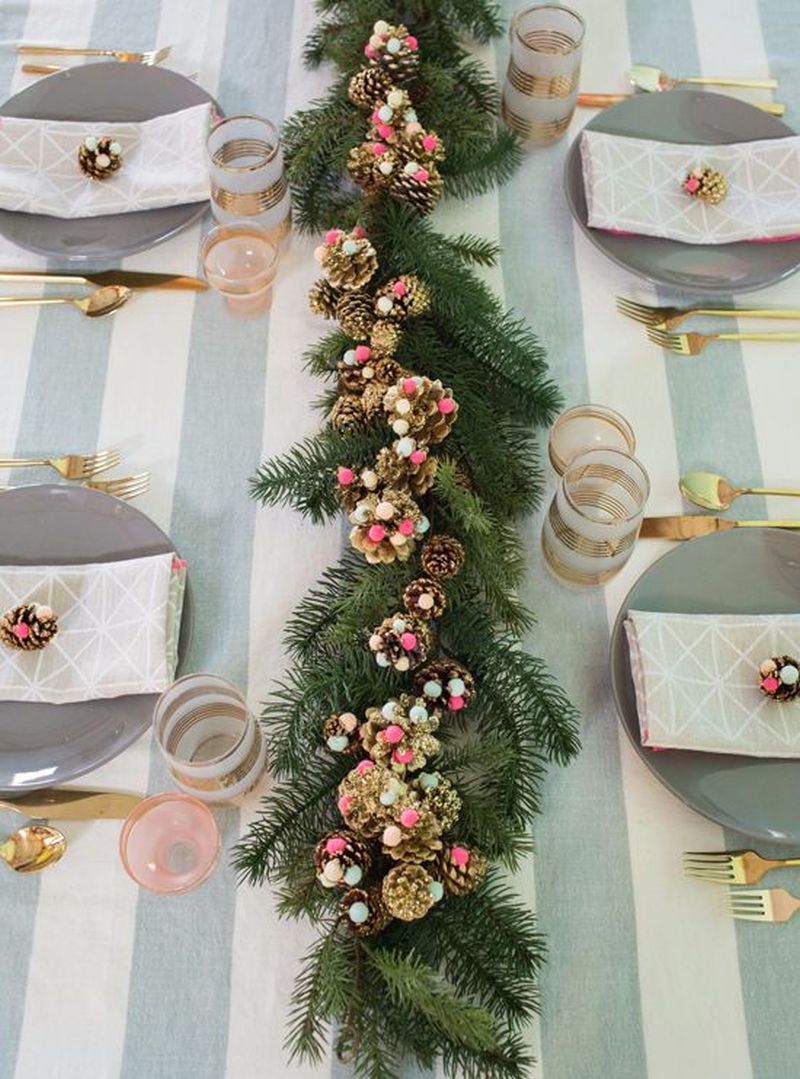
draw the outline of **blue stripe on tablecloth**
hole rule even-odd
[[[256,508],[248,496],[247,478],[258,464],[262,443],[269,318],[231,319],[219,297],[209,292],[197,298],[191,338],[171,533],[177,548],[187,554],[195,604],[195,629],[188,668],[222,673],[244,688],[247,682],[251,568]],[[220,1079],[225,1073],[229,1018],[231,953],[236,904],[236,880],[227,855],[239,832],[239,811],[231,809],[216,813],[226,847],[216,874],[198,892],[168,901],[142,893],[138,903],[122,1079]],[[290,39],[294,3],[262,5],[230,0],[218,99],[226,113],[251,112],[282,119],[286,84],[285,45]],[[171,788],[161,760],[153,753],[148,788],[151,792]]]
[[[545,659],[581,711],[583,752],[567,769],[552,768],[545,784],[545,811],[533,826],[536,845],[536,902],[540,924],[548,940],[550,957],[542,975],[541,1058],[546,1079],[641,1079],[646,1070],[640,1002],[632,888],[621,777],[617,728],[608,683],[606,655],[609,630],[602,590],[570,590],[570,632],[550,635],[534,630],[526,644]],[[548,352],[552,376],[562,387],[567,406],[589,399],[572,223],[563,196],[561,178],[567,139],[549,149],[531,152],[516,177],[499,192],[506,301],[529,320]],[[522,596],[535,611],[540,627],[563,624],[565,587],[549,576],[539,554],[540,515],[525,522],[525,539],[534,559]],[[577,867],[613,866],[613,872],[595,873]],[[503,0],[507,17],[518,5],[517,0]],[[497,71],[504,72],[507,50],[503,45]],[[569,315],[563,298],[570,297]]]

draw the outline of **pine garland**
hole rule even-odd
[[[330,384],[319,403],[329,417],[322,431],[258,469],[251,491],[265,505],[289,505],[317,523],[348,514],[352,546],[299,604],[287,627],[286,645],[294,664],[262,713],[276,785],[235,854],[242,880],[276,886],[282,915],[313,918],[321,930],[295,986],[286,1044],[290,1057],[321,1061],[333,1027],[337,1054],[369,1079],[394,1079],[409,1056],[424,1068],[440,1059],[447,1075],[514,1078],[528,1074],[532,1062],[521,1030],[538,1008],[536,978],[545,951],[529,911],[502,880],[530,850],[530,820],[540,809],[540,785],[548,762],[566,763],[578,750],[576,714],[541,662],[518,648],[534,617],[516,596],[526,565],[516,522],[539,503],[541,482],[534,426],[550,422],[560,403],[541,349],[526,323],[505,310],[474,270],[495,263],[498,247],[476,236],[440,236],[426,217],[441,196],[471,197],[503,181],[521,160],[515,137],[496,124],[497,96],[493,80],[460,44],[464,34],[486,42],[502,31],[495,4],[483,0],[317,0],[320,19],[306,46],[306,62],[332,61],[338,73],[327,96],[287,121],[285,136],[298,225],[326,236],[317,253],[325,275],[312,290],[311,307],[324,317],[344,320],[306,353],[306,367]]]

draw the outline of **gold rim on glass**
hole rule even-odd
[[[507,75],[509,83],[516,89],[527,96],[545,99],[565,98],[577,90],[580,74],[579,69],[568,75],[564,74],[550,77],[535,76],[522,71],[511,58]]]
[[[626,419],[619,413],[605,406],[586,404],[572,407],[557,417],[551,430],[548,442],[548,454],[552,467],[559,475],[563,474],[572,460],[591,449],[605,449],[606,447],[596,445],[578,451],[567,459],[559,455],[554,446],[554,440],[558,433],[574,419],[597,419],[605,422],[619,433],[626,445],[629,454],[634,455],[636,448],[636,439],[632,428]]]
[[[512,18],[511,31],[524,46],[532,51],[551,55],[555,54],[568,55],[581,47],[585,34],[586,25],[581,15],[573,9],[559,4],[535,4],[516,13]],[[560,30],[546,28],[530,30],[524,33],[521,30],[521,22],[529,14],[540,11],[553,11],[562,12],[572,17],[577,25],[577,33],[573,35]]]
[[[211,195],[213,202],[223,210],[242,216],[255,216],[278,205],[285,197],[288,190],[288,184],[286,179],[283,175],[274,185],[262,191],[243,193],[231,192],[221,188],[216,185],[212,185]]]
[[[501,110],[503,119],[507,125],[525,140],[537,142],[551,142],[559,138],[567,129],[574,113],[574,109],[571,109],[569,115],[558,120],[544,121],[534,121],[526,120],[515,113],[509,108],[505,100],[503,100]]]
[[[602,525],[617,527],[622,524],[635,522],[642,513],[650,491],[650,486],[648,474],[640,462],[630,454],[618,449],[589,450],[572,460],[561,480],[566,501],[578,516],[595,526]],[[633,499],[639,504],[627,514],[619,502],[622,513],[610,522],[602,522],[585,512],[582,506],[590,504],[587,499],[576,498],[574,493],[569,491],[569,481],[584,477],[599,478],[618,485]],[[587,461],[586,458],[598,453],[609,455],[621,463],[617,466],[608,461]],[[623,464],[632,465],[639,473],[641,478],[639,483],[625,471]],[[604,493],[604,497],[614,498]]]
[[[209,135],[209,140],[218,133],[226,125],[246,120],[255,121],[267,129],[271,137],[263,139],[248,137],[233,138],[223,143],[214,151],[209,150],[209,155],[215,166],[226,171],[238,173],[256,171],[272,161],[280,148],[280,138],[274,124],[265,118],[250,114],[244,114],[225,118],[213,128]],[[232,163],[237,157],[258,155],[258,161],[245,165],[237,165]]]

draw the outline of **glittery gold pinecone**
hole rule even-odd
[[[406,275],[390,281],[375,293],[374,302],[374,311],[376,316],[394,322],[401,322],[408,317],[415,317],[426,312],[430,306],[430,292],[417,275]]]
[[[0,643],[11,649],[29,651],[44,649],[58,632],[58,620],[50,607],[34,603],[19,605],[6,612],[0,619]]]
[[[419,864],[400,864],[388,872],[382,883],[382,896],[387,909],[395,917],[404,921],[412,921],[424,917],[436,901],[435,892],[431,887],[434,883],[434,878]]]
[[[418,441],[435,444],[447,437],[457,417],[458,405],[452,395],[452,391],[443,387],[441,381],[418,376],[400,379],[387,392],[384,401],[385,412],[394,432],[400,436],[409,434]]]
[[[359,395],[351,393],[346,393],[338,397],[330,413],[330,423],[339,430],[354,432],[368,426]]]
[[[464,548],[458,540],[445,535],[433,535],[427,541],[422,549],[421,560],[423,569],[429,576],[439,579],[445,579],[455,576],[463,566],[465,555]]]
[[[383,852],[395,861],[404,862],[423,863],[433,861],[443,849],[443,845],[439,821],[428,807],[423,803],[414,803],[412,807],[417,813],[416,822],[410,826],[395,823],[384,829],[381,838]]]
[[[372,148],[372,143],[364,142],[351,148],[348,157],[347,166],[350,176],[355,184],[366,191],[372,191],[377,184],[387,182],[379,170],[379,163]]]
[[[476,889],[485,878],[488,866],[487,859],[479,850],[467,848],[463,843],[446,846],[437,859],[436,870],[446,892],[453,896],[463,896]]]
[[[376,662],[381,667],[392,667],[400,672],[413,669],[424,663],[432,645],[432,635],[428,623],[424,620],[412,615],[397,613],[385,619],[372,633],[369,640],[370,650],[374,653]]]
[[[358,291],[351,291],[340,297],[335,306],[335,316],[345,333],[356,339],[367,339],[375,320],[372,300],[368,294]]]
[[[453,784],[438,772],[421,772],[413,782],[412,787],[420,796],[424,803],[438,820],[442,833],[448,831],[456,822],[460,814],[462,806],[462,800]]]
[[[419,63],[419,57],[415,39],[409,35],[407,28],[402,24],[390,25],[380,21],[374,25],[382,27],[380,31],[374,31],[369,41],[371,53],[368,53],[370,66],[384,71],[396,82],[406,82],[415,76]]]
[[[440,173],[434,164],[428,169],[424,170],[426,174],[423,179],[418,169],[413,175],[409,175],[403,169],[393,172],[388,185],[388,191],[393,198],[410,204],[420,213],[424,215],[430,213],[434,208],[442,192],[443,183]]]
[[[366,468],[358,472],[350,468],[344,467],[337,470],[337,496],[344,510],[349,514],[355,509],[358,504],[378,488],[380,482],[376,472],[370,468]]]
[[[381,932],[393,918],[384,904],[380,889],[376,888],[369,889],[351,888],[342,898],[340,906],[342,920],[355,933],[361,936],[372,936]]]
[[[383,415],[383,409],[382,404],[385,393],[388,388],[387,384],[373,378],[365,384],[362,396],[362,405],[365,415],[370,423],[374,422]]]
[[[391,804],[387,805],[381,801],[381,794],[389,790],[395,791],[395,799],[404,797],[407,789],[405,783],[390,770],[369,760],[364,760],[346,775],[339,784],[339,808],[349,828],[363,837],[370,838],[380,835],[386,827],[395,821]]]
[[[401,331],[395,324],[379,318],[372,326],[369,342],[376,355],[382,358],[391,358],[396,352],[401,340]]]
[[[409,372],[400,364],[394,359],[390,357],[382,357],[374,359],[375,378],[383,382],[388,386],[396,382],[399,378],[408,376]]]
[[[722,173],[708,166],[699,166],[687,174],[681,188],[688,194],[712,205],[720,204],[725,198],[728,192],[728,181]]]
[[[428,663],[416,673],[414,685],[416,693],[423,697],[429,704],[453,711],[458,711],[469,706],[475,695],[475,685],[473,676],[466,668],[454,660],[446,658],[441,658]]]
[[[360,749],[360,742],[357,717],[353,712],[332,713],[325,721],[322,728],[323,737],[328,748],[333,752],[349,755],[356,755]]]
[[[362,235],[340,233],[335,242],[325,244],[322,251],[321,264],[324,271],[333,286],[344,291],[354,290],[363,288],[375,273],[378,266],[377,254],[369,239]]]
[[[415,498],[425,494],[433,484],[438,466],[436,459],[425,450],[418,450],[412,461],[411,457],[401,457],[391,448],[385,447],[380,450],[376,460],[375,470],[381,482],[396,489],[408,489]]]
[[[340,395],[355,395],[360,397],[363,393],[366,384],[361,366],[355,365],[349,365],[341,361],[337,365],[338,376],[337,391]],[[369,423],[375,417],[366,417]]]
[[[439,713],[420,698],[404,694],[397,700],[390,700],[380,707],[367,708],[365,722],[361,724],[360,735],[363,748],[375,762],[403,773],[407,770],[417,770],[424,767],[428,759],[439,752],[440,744],[434,733],[439,727]]]
[[[408,493],[390,488],[382,488],[371,493],[359,503],[349,515],[350,523],[354,525],[350,535],[352,546],[363,553],[370,563],[389,563],[397,559],[404,562],[414,550],[416,529],[422,517],[419,507]]]
[[[436,619],[442,616],[446,607],[446,594],[440,583],[428,578],[417,578],[409,583],[406,587],[403,594],[403,604],[410,613],[426,619]]]
[[[446,156],[444,144],[436,132],[423,130],[416,131],[404,134],[402,140],[403,153],[408,160],[414,160],[427,167],[431,162],[439,162]]]
[[[370,66],[358,72],[351,78],[348,88],[348,96],[353,103],[362,108],[372,108],[384,98],[391,85],[391,76],[380,67],[376,66]]]
[[[369,872],[372,864],[372,855],[368,843],[348,829],[341,829],[329,833],[320,840],[315,850],[314,859],[317,879],[324,888],[341,887],[353,887],[360,884]]]
[[[328,319],[336,317],[338,303],[342,295],[341,290],[333,286],[327,278],[321,278],[315,282],[309,293],[308,300],[309,308],[313,313]]]

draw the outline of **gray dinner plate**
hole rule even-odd
[[[685,613],[800,613],[800,535],[777,529],[737,529],[683,542],[652,565],[638,580],[624,601],[617,618],[611,641],[611,667],[612,689],[620,719],[638,755],[661,782],[687,805],[725,827],[766,840],[800,844],[800,760],[772,759],[679,750],[654,751],[641,746],[635,696],[623,623],[629,609]]]
[[[795,273],[800,265],[800,240],[769,243],[745,242],[716,245],[695,245],[640,235],[624,236],[589,227],[581,163],[579,134],[567,153],[564,178],[566,197],[573,216],[593,244],[613,261],[647,280],[698,293],[727,293],[760,289]],[[675,143],[722,144],[788,136],[795,133],[784,122],[746,103],[722,94],[684,90],[637,95],[618,105],[600,112],[586,125],[586,129],[625,136],[654,139]]]
[[[71,564],[118,561],[175,550],[170,538],[139,510],[106,494],[77,486],[47,484],[16,489],[0,494],[0,565]],[[0,702],[0,795],[9,796],[71,780],[116,757],[150,726],[156,695],[130,695],[121,697],[58,705],[27,702]],[[187,584],[179,644],[179,667],[185,656],[191,635],[191,598]]]
[[[141,121],[214,100],[204,89],[182,75],[164,68],[116,61],[108,63],[92,63],[43,78],[5,102],[0,108],[0,115],[28,118],[96,122],[131,122]],[[199,218],[209,204],[205,201],[136,212],[71,219],[4,210],[0,211],[0,233],[20,246],[57,260],[60,264],[114,261],[164,241]]]

